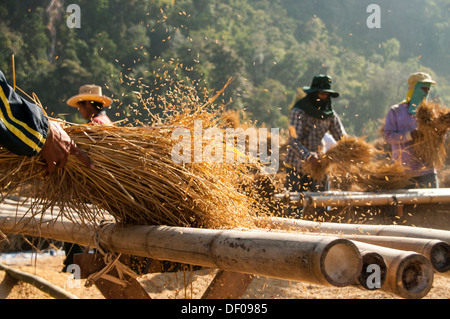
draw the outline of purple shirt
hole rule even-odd
[[[417,120],[415,116],[408,113],[409,105],[406,103],[402,103],[391,107],[387,114],[384,133],[386,141],[392,146],[392,152],[393,160],[400,159],[407,170],[412,172],[414,175],[419,176],[435,172],[434,168],[426,165],[414,155],[413,144],[410,133],[417,128]]]

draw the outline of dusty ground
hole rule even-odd
[[[399,299],[394,295],[385,292],[361,290],[354,287],[334,288],[324,287],[306,283],[292,282],[263,277],[256,277],[243,297],[247,299]],[[202,270],[201,271],[157,274],[149,274],[139,277],[139,280],[152,298],[157,299],[199,299],[214,276],[215,270]],[[41,277],[82,299],[105,299],[95,287],[84,288],[84,279],[79,282],[79,287],[68,287],[69,274],[61,272],[64,256],[54,256],[22,261],[2,262],[6,265]],[[11,282],[10,278],[5,276],[5,272],[0,270],[0,299],[52,299],[48,295],[28,284]],[[433,287],[424,299],[450,299],[450,278],[435,276]]]

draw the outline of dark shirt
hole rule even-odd
[[[289,125],[295,128],[298,138],[296,139],[290,136],[288,153],[285,159],[285,163],[293,168],[300,169],[305,161],[310,155],[311,152],[319,152],[323,144],[322,140],[328,131],[334,138],[338,142],[341,138],[347,134],[337,114],[333,111],[333,115],[324,119],[318,119],[305,113],[305,111],[298,108],[293,108],[290,114]]]
[[[0,70],[0,144],[15,154],[20,155],[33,156],[39,154],[47,139],[49,128],[49,121],[41,108],[37,105],[27,101],[20,96],[9,86],[3,73]]]

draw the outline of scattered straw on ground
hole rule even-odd
[[[354,287],[327,287],[306,283],[275,279],[260,276],[256,276],[243,296],[243,299],[398,299],[398,297],[386,292],[377,290],[373,291],[362,290]],[[212,269],[191,272],[165,273],[148,274],[139,277],[139,281],[153,299],[199,299],[202,295],[214,277],[216,271]],[[83,279],[78,284],[70,279],[71,274],[61,272],[63,256],[59,256],[20,263],[8,263],[9,266],[39,276],[52,283],[64,289],[82,299],[105,299],[96,287],[85,288]],[[12,282],[5,278],[5,273],[0,270],[0,299],[53,299],[51,297],[29,284]],[[433,283],[433,287],[424,299],[446,299],[450,297],[450,278],[436,276]]]

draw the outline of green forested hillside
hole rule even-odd
[[[450,31],[450,0],[376,0],[380,10],[380,28],[369,28],[366,22],[371,13],[366,10],[373,0],[154,0],[3,0],[0,6],[0,68],[10,80],[12,76],[11,57],[15,56],[17,86],[28,92],[35,92],[50,114],[60,114],[70,121],[79,121],[76,110],[66,106],[65,100],[76,93],[81,84],[94,83],[104,86],[104,93],[116,99],[110,114],[113,119],[134,118],[145,120],[146,116],[130,110],[129,106],[137,106],[134,91],[162,92],[161,84],[169,79],[192,79],[201,87],[219,90],[231,76],[235,79],[227,89],[225,100],[229,108],[246,110],[249,118],[269,127],[285,128],[290,107],[299,87],[309,84],[316,73],[330,73],[341,96],[334,105],[350,134],[374,137],[389,107],[405,98],[407,77],[414,71],[428,71],[439,82],[432,92],[444,103],[450,102],[449,84],[450,60],[447,37]],[[80,9],[81,28],[70,28],[67,23],[71,13],[66,11],[70,4],[77,4]]]

